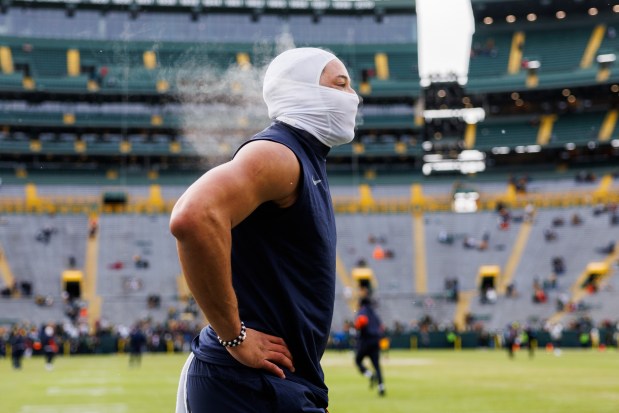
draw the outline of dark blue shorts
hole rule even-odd
[[[231,367],[212,364],[194,358],[188,370],[186,387],[187,406],[190,413],[325,413],[325,409],[317,406],[317,399],[307,386],[270,375],[262,371],[245,367]]]

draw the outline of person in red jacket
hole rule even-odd
[[[354,326],[357,331],[357,339],[355,355],[355,363],[361,374],[362,374],[370,379],[370,389],[378,384],[378,392],[380,396],[385,396],[385,387],[382,373],[380,365],[380,341],[384,334],[384,328],[381,320],[375,310],[371,299],[369,295],[361,298],[360,303],[360,307],[354,322]],[[374,371],[370,371],[362,362],[366,357],[370,358]]]

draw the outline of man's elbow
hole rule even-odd
[[[196,208],[191,208],[191,203],[181,199],[177,202],[172,211],[169,225],[170,231],[175,238],[180,241],[187,239],[191,234],[195,234],[197,227],[200,223],[199,212]]]
[[[174,207],[171,215],[169,227],[172,234],[178,241],[186,241],[202,237],[210,228],[213,229],[221,227],[221,217],[219,213],[210,207],[202,205],[200,206],[196,205],[190,201],[179,200]]]

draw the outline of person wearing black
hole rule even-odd
[[[529,357],[532,358],[534,357],[536,348],[537,348],[537,333],[535,329],[530,325],[526,325],[528,326],[525,329],[526,337],[527,335],[528,351]]]
[[[25,332],[19,328],[15,328],[10,337],[9,341],[11,345],[11,350],[12,362],[13,368],[17,370],[21,369],[21,362],[25,352],[26,346]]]
[[[362,374],[370,379],[370,389],[378,384],[378,392],[380,396],[385,396],[385,386],[383,381],[383,377],[380,365],[380,340],[383,335],[384,329],[382,323],[373,306],[372,300],[367,296],[361,298],[360,305],[354,324],[355,328],[358,331],[355,356],[355,363],[361,374]],[[373,373],[362,363],[366,356],[370,358],[374,371]]]
[[[53,368],[53,361],[55,356],[58,351],[58,346],[55,339],[55,330],[53,324],[48,324],[43,327],[40,332],[40,339],[44,353],[45,357],[45,365],[46,369],[51,371]]]
[[[129,348],[130,352],[129,361],[129,367],[135,366],[139,367],[141,364],[141,359],[144,347],[146,344],[146,337],[139,325],[136,325],[130,334],[129,339]]]
[[[516,345],[518,337],[518,324],[515,322],[508,325],[504,333],[505,347],[508,353],[509,358],[512,359],[514,358],[515,345]]]

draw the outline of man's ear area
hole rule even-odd
[[[351,85],[351,79],[345,66],[339,59],[335,58],[328,62],[322,72],[319,83],[321,86],[330,87],[350,93],[355,93]]]

